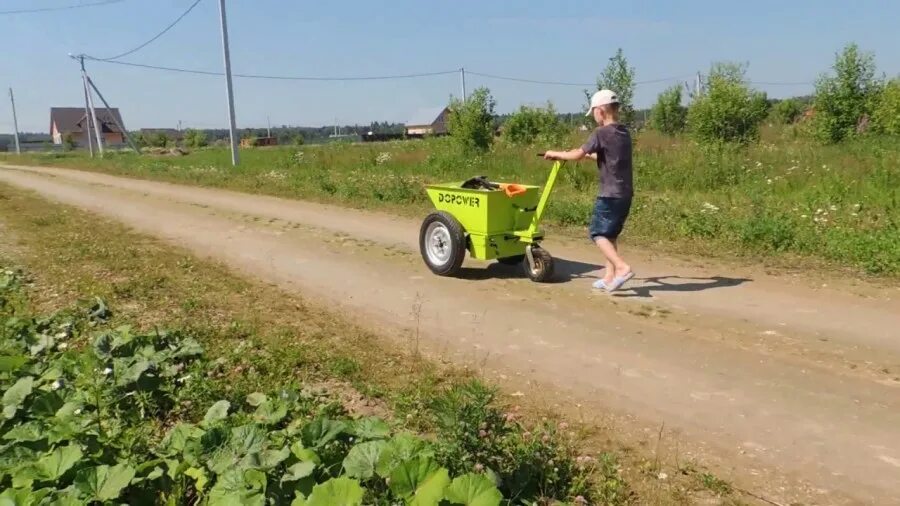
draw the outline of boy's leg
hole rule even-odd
[[[611,259],[603,253],[606,259],[603,275],[603,280],[607,285],[611,284],[615,277],[616,271],[615,266]],[[617,240],[611,240],[613,248],[617,251]],[[597,237],[595,240],[595,244],[599,245],[599,241],[603,237]],[[601,248],[601,252],[603,252],[603,248]]]
[[[605,237],[600,236],[595,239],[596,244],[607,259],[607,269],[613,271],[605,273],[604,280],[608,278],[611,282],[615,277],[620,277],[626,275],[631,272],[631,268],[618,253],[617,248],[617,243],[615,239],[612,240]],[[609,268],[611,264],[612,269]]]

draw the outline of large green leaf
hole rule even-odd
[[[50,489],[44,489],[37,491],[33,491],[29,488],[19,488],[21,489],[7,488],[0,496],[0,506],[28,506],[40,504],[41,500],[50,494],[53,491]]]
[[[366,441],[380,439],[385,439],[390,436],[390,428],[386,422],[379,418],[375,417],[367,417],[354,421],[352,428],[352,433],[362,441]]]
[[[27,397],[32,393],[34,381],[33,377],[26,376],[21,378],[11,387],[5,392],[2,399],[3,409],[3,414],[7,419],[11,419]]]
[[[3,439],[18,442],[29,442],[38,441],[45,438],[45,432],[41,424],[36,421],[31,421],[14,427],[3,435]]]
[[[0,372],[6,373],[10,373],[18,370],[28,362],[28,357],[20,355],[0,355]]]
[[[449,473],[446,469],[441,467],[430,458],[416,457],[397,466],[391,474],[390,489],[396,496],[411,500],[415,499],[416,504],[427,505],[437,505],[444,495],[444,491],[450,483]]]
[[[258,406],[253,415],[253,419],[259,423],[267,425],[273,425],[279,422],[285,418],[289,409],[286,404],[277,400],[266,400]]]
[[[83,454],[81,448],[75,444],[57,448],[37,461],[35,465],[40,480],[45,481],[55,481],[59,479],[77,463],[82,458]]]
[[[48,417],[55,416],[56,412],[64,405],[64,401],[55,391],[51,391],[47,392],[42,392],[34,398],[30,405],[30,412],[33,417]]]
[[[286,460],[290,456],[290,452],[286,446],[278,450],[265,450],[258,453],[254,453],[245,458],[242,462],[247,464],[250,467],[267,471],[273,469]]]
[[[306,501],[305,506],[360,506],[363,500],[364,490],[357,481],[351,479],[346,477],[338,477],[318,485],[314,487],[310,496]]]
[[[254,470],[246,470],[232,469],[220,475],[209,493],[209,506],[263,506],[265,502],[265,474]]]
[[[454,505],[471,506],[499,506],[503,499],[502,495],[488,476],[477,474],[468,474],[455,478],[446,491],[445,497],[447,501]]]
[[[204,430],[192,425],[183,423],[178,423],[165,437],[162,444],[163,454],[169,456],[182,453],[187,448],[190,441],[198,439],[203,436]]]
[[[359,479],[363,481],[373,477],[382,452],[389,445],[383,441],[371,441],[355,445],[349,452],[343,462],[343,466],[348,477]]]
[[[264,394],[259,392],[255,392],[250,394],[246,398],[246,402],[253,407],[257,407],[268,400],[267,396]]]
[[[287,482],[296,481],[311,476],[316,467],[316,463],[307,461],[308,462],[298,462],[289,467],[281,478],[281,482]]]
[[[138,382],[141,376],[152,367],[152,363],[149,361],[141,359],[130,361],[131,363],[121,370],[117,366],[116,375],[116,386],[126,386]]]
[[[388,445],[383,449],[378,463],[376,467],[376,471],[379,476],[386,478],[390,476],[392,471],[400,464],[416,457],[433,457],[434,453],[427,443],[420,438],[410,434],[397,434],[388,441]]]
[[[207,426],[215,423],[226,418],[231,404],[225,400],[220,400],[213,404],[209,409],[203,419],[203,424]]]
[[[326,417],[319,417],[304,426],[301,430],[301,438],[305,447],[318,449],[333,441],[341,434],[346,431],[347,427],[345,423],[338,421],[333,421]]]
[[[293,455],[302,462],[312,462],[317,465],[321,464],[321,459],[317,453],[313,449],[304,448],[302,442],[295,442],[290,448]]]
[[[196,468],[192,467],[185,470],[184,474],[189,477],[193,478],[195,481],[195,489],[200,492],[204,491],[209,480],[209,478],[204,468]]]
[[[242,426],[231,429],[227,444],[221,446],[212,454],[207,463],[208,468],[218,475],[239,465],[242,469],[259,466],[259,460],[256,454],[262,451],[266,441],[266,432],[259,426],[252,424]],[[285,449],[284,459],[289,455]]]
[[[135,474],[134,467],[121,463],[114,466],[102,465],[81,470],[77,474],[75,480],[75,486],[92,500],[104,501],[116,499],[129,484]]]

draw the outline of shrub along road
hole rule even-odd
[[[895,502],[900,498],[900,341],[896,340],[900,289],[776,274],[632,255],[639,280],[616,296],[588,294],[596,256],[589,246],[552,238],[545,245],[562,260],[559,284],[533,285],[508,268],[470,264],[461,280],[436,278],[427,271],[415,250],[418,222],[391,216],[287,200],[65,170],[4,167],[0,180],[118,220],[220,261],[244,273],[330,301],[374,328],[409,329],[423,349],[455,361],[477,363],[513,392],[547,396],[549,404],[581,405],[587,414],[614,413],[613,426],[639,441],[665,423],[666,437],[680,447],[682,454],[741,472],[739,483],[767,482],[769,493],[784,500],[824,493],[825,502]]]

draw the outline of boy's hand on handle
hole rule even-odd
[[[539,156],[544,156],[542,157],[546,160],[556,160],[557,156],[555,152],[549,150],[542,154],[539,154]]]

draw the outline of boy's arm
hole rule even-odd
[[[545,151],[544,158],[548,160],[554,160],[577,161],[582,159],[589,155],[581,148],[577,148],[567,151]]]
[[[567,151],[546,151],[544,158],[550,160],[556,160],[577,161],[588,157],[595,160],[597,159],[597,154],[601,148],[601,139],[597,130],[590,135],[585,144],[578,148]]]

